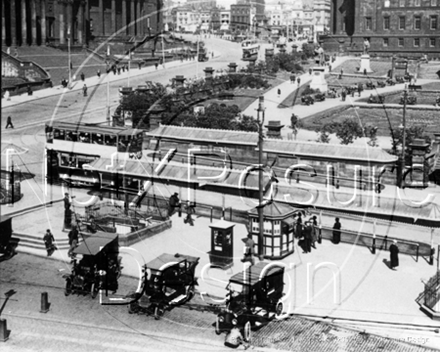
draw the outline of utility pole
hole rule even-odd
[[[406,111],[407,95],[407,91],[408,90],[404,89],[403,94],[403,112],[402,123],[403,129],[402,134],[403,132],[402,139],[402,145],[401,166],[400,188],[404,188],[404,180],[405,160],[405,155],[406,135]]]
[[[259,96],[259,103],[257,111],[258,135],[258,161],[259,165],[258,182],[259,188],[258,186],[259,201],[258,208],[259,226],[258,249],[258,255],[261,261],[264,257],[264,228],[263,205],[262,207],[263,199],[263,143],[264,135],[263,137],[264,112],[265,111],[264,104],[264,96]]]

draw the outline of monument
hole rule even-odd
[[[364,48],[363,53],[361,56],[361,62],[359,72],[362,73],[366,72],[369,73],[373,72],[370,67],[370,57],[368,53],[368,52],[370,45],[369,41],[370,40],[366,39],[364,41]]]
[[[328,90],[328,85],[325,79],[325,68],[323,67],[314,67],[313,70],[313,75],[312,80],[310,84],[310,88],[315,89],[319,89],[322,94]]]

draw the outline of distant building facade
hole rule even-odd
[[[34,45],[44,45],[48,44],[65,45],[70,37],[71,44],[85,45],[93,38],[104,39],[113,35],[122,36],[143,36],[147,34],[154,34],[163,30],[162,2],[154,0],[113,0],[109,1],[99,0],[11,0],[2,2],[2,44],[7,46]]]
[[[374,53],[391,56],[397,54],[410,57],[419,57],[423,54],[433,57],[440,57],[440,0],[332,0],[331,4],[330,27],[330,34],[321,36],[320,40],[326,50],[335,51],[342,51],[354,53],[363,53],[363,42],[367,39],[370,43],[369,53]]]

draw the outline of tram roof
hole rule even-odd
[[[49,127],[68,130],[80,131],[84,131],[90,133],[96,133],[116,135],[132,135],[144,132],[142,130],[122,127],[102,126],[92,125],[77,123],[72,123],[60,121],[54,121]]]
[[[265,138],[263,148],[265,152],[296,157],[325,159],[330,160],[353,161],[368,163],[376,163],[383,164],[394,163],[397,161],[397,157],[388,153],[384,150],[380,148],[375,148],[366,146],[362,146],[327,144],[312,142],[284,140]],[[146,132],[147,136],[159,139],[166,139],[178,142],[190,142],[209,143],[218,146],[225,146],[229,145],[240,146],[253,146],[257,147],[259,133],[227,130],[161,125],[152,131]]]

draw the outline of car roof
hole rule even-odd
[[[273,263],[264,262],[260,262],[255,265],[251,266],[247,269],[232,276],[229,281],[233,283],[252,286],[261,281],[263,277],[280,275],[284,275],[284,267]]]
[[[189,262],[198,262],[200,258],[181,254],[178,253],[174,254],[164,253],[159,256],[146,264],[147,268],[160,271],[172,265],[178,264],[186,260]]]
[[[95,255],[99,253],[104,247],[118,238],[118,234],[110,233],[98,232],[90,237],[85,238],[83,242],[76,248],[72,251],[76,254],[89,255]]]

